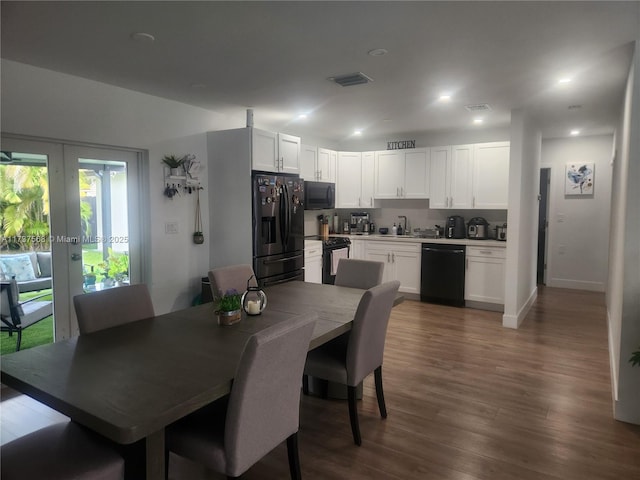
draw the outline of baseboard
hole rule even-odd
[[[521,325],[532,306],[537,298],[537,285],[533,290],[530,296],[523,306],[518,312],[517,315],[503,315],[503,327],[517,329]]]
[[[481,302],[469,300],[465,300],[465,307],[469,308],[473,308],[483,310],[493,311],[500,312],[504,312],[504,304],[491,303],[485,302]]]
[[[605,284],[602,282],[581,281],[577,280],[565,279],[554,278],[547,282],[547,286],[557,288],[563,288],[581,290],[591,291],[598,292],[605,292]]]
[[[608,343],[608,350],[609,354],[611,375],[612,391],[612,397],[614,401],[618,401],[618,364],[616,360],[616,350],[612,342],[613,340],[613,335],[611,329],[611,323],[609,311],[607,308],[607,321]]]

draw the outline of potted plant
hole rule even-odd
[[[629,361],[632,365],[633,366],[640,366],[640,346],[637,351],[632,352],[632,355]]]
[[[94,271],[94,267],[92,264],[90,267],[91,271],[84,274],[84,278],[85,286],[87,287],[95,285],[96,281],[96,274]]]
[[[170,176],[177,176],[181,175],[180,169],[184,165],[185,157],[180,157],[173,155],[166,155],[162,158],[162,162],[170,169]]]
[[[219,325],[231,325],[241,320],[241,301],[242,295],[233,289],[227,291],[224,293],[220,292],[220,296],[214,299],[216,309],[215,311]]]
[[[195,224],[193,236],[193,240],[194,244],[200,244],[204,243],[204,236],[202,230],[202,223],[201,210],[199,196],[199,187],[196,191],[196,203]]]

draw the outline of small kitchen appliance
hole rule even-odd
[[[365,212],[352,212],[350,219],[350,234],[370,234],[370,223],[369,214]]]
[[[504,225],[499,225],[495,227],[496,235],[496,240],[501,241],[506,241],[507,239],[507,223],[502,224]]]
[[[488,239],[489,223],[484,218],[480,217],[474,217],[469,221],[467,231],[467,235],[469,239],[476,239],[483,240]]]
[[[465,222],[463,217],[457,215],[448,217],[446,222],[445,233],[446,238],[461,239],[466,237],[465,232]]]

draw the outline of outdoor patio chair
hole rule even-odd
[[[1,309],[0,312],[0,331],[7,331],[11,337],[14,331],[17,335],[16,351],[20,351],[23,330],[52,315],[53,311],[51,300],[41,300],[43,297],[50,296],[50,292],[39,295],[26,301],[20,302],[19,297],[19,291],[16,279],[0,282]]]

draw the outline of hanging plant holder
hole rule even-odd
[[[199,187],[196,187],[196,200],[195,221],[195,225],[194,229],[193,240],[194,244],[200,244],[204,243],[204,236],[202,230],[202,222],[200,202],[199,195],[199,191],[203,188]]]

